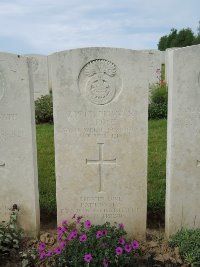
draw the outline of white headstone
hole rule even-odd
[[[48,62],[48,57],[43,55],[29,54],[31,55],[26,55],[29,59],[32,66],[32,71],[31,71],[33,83],[34,91],[34,100],[38,99],[39,98],[43,95],[48,95],[50,91],[49,84]]]
[[[161,73],[161,51],[157,50],[147,50],[147,51],[149,55],[149,82],[150,88],[156,84],[157,83],[159,83],[160,76],[159,73]]]
[[[130,236],[144,237],[146,229],[147,183],[147,146],[148,110],[148,54],[144,52],[111,48],[86,48],[57,53],[52,55],[52,85],[54,100],[55,146],[57,190],[57,202],[58,224],[65,218],[71,218],[74,213],[84,216],[96,224],[103,223],[107,221],[113,222],[124,223]]]
[[[181,48],[168,48],[167,50],[166,48],[165,55],[165,79],[168,84],[169,80],[168,82],[168,77],[169,73],[168,75],[169,69],[169,63],[170,51],[176,50]]]
[[[166,231],[167,237],[175,233],[182,228],[200,228],[200,142],[200,45],[169,51],[168,59],[169,73],[168,71],[169,89],[168,124],[167,166],[166,210]]]
[[[37,174],[36,143],[34,115],[34,110],[33,91],[30,90],[29,78],[27,58],[15,55],[3,53],[0,53],[0,181],[1,185],[0,194],[0,221],[9,219],[9,208],[12,208],[13,204],[17,204],[20,210],[19,217],[19,223],[30,236],[37,236],[39,229],[39,204]]]

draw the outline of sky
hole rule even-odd
[[[180,29],[190,27],[196,35],[197,28],[200,17],[200,0],[169,0],[165,1],[159,0],[60,0],[0,0],[0,52],[8,52],[20,54],[42,54],[47,55],[59,51],[83,47],[116,47],[141,50],[142,49],[157,49],[157,45],[161,36],[168,34],[172,28]]]

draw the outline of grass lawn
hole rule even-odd
[[[149,121],[149,137],[148,160],[148,209],[150,216],[159,217],[160,215],[164,215],[165,183],[165,173],[166,151],[166,120],[159,120],[157,121]],[[43,214],[50,213],[56,213],[56,205],[55,182],[55,169],[54,158],[53,125],[45,124],[37,125],[37,133],[38,155],[39,181],[40,198],[40,202],[41,210]]]

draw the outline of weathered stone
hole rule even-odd
[[[168,130],[167,161],[166,214],[166,219],[165,223],[167,236],[172,235],[182,228],[200,228],[200,166],[200,110],[200,45],[193,46],[169,51],[168,63],[169,67],[169,89],[168,122]]]
[[[48,64],[48,57],[43,55],[29,54],[30,55],[26,55],[29,59],[31,67],[31,71],[30,72],[33,84],[34,90],[34,98],[35,100],[39,98],[43,95],[48,95],[50,91],[49,81]]]
[[[113,222],[124,223],[130,236],[145,237],[146,221],[147,182],[146,178],[147,168],[147,139],[148,75],[148,54],[144,52],[121,49],[103,48],[86,48],[61,52],[51,55],[52,86],[54,99],[55,146],[57,188],[57,200],[58,224],[65,218],[70,219],[74,213],[85,216],[85,219],[91,219],[93,224],[101,224],[107,221]]]
[[[35,133],[33,91],[29,82],[29,78],[27,58],[15,55],[3,53],[0,53],[0,180],[1,184],[0,195],[0,221],[9,219],[9,210],[15,203],[19,208],[19,223],[27,233],[33,236],[37,236],[39,229],[39,203],[37,177],[36,140]]]
[[[150,88],[157,83],[159,83],[160,79],[161,67],[161,51],[157,50],[147,50],[147,52],[149,56],[149,80]]]

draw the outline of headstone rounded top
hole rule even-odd
[[[114,63],[105,59],[96,59],[89,62],[82,68],[80,72],[78,81],[80,90],[87,100],[94,104],[98,105],[102,105],[110,103],[119,93],[122,87],[122,81],[119,69],[117,67]]]
[[[5,90],[6,84],[6,82],[3,74],[0,70],[0,102],[2,98],[3,98]]]

